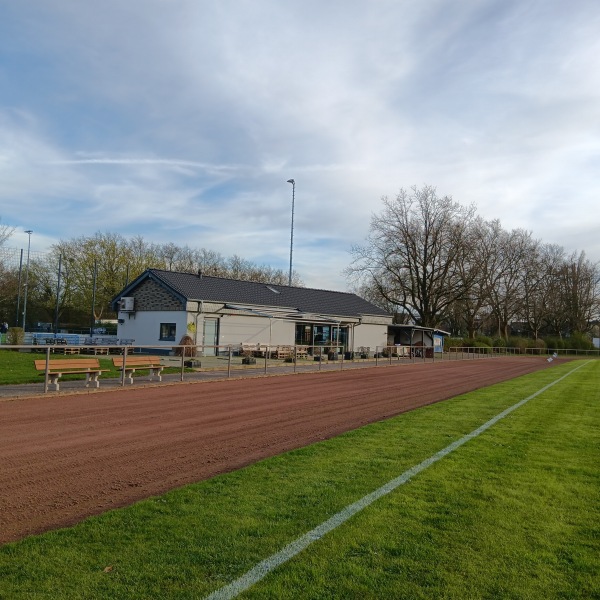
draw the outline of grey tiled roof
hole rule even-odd
[[[149,269],[147,273],[166,284],[188,300],[198,300],[247,305],[252,305],[298,309],[302,312],[350,317],[358,317],[362,315],[390,316],[386,311],[352,293],[253,282],[153,269]]]

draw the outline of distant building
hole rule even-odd
[[[191,336],[196,344],[206,346],[205,354],[210,354],[214,347],[249,345],[283,345],[338,346],[345,352],[368,346],[373,350],[388,344],[388,328],[392,323],[392,317],[384,310],[352,293],[261,283],[154,269],[148,269],[119,293],[112,301],[112,307],[118,314],[118,338],[135,340],[136,345],[174,346],[186,334]]]

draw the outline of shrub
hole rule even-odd
[[[7,341],[9,345],[23,345],[25,336],[23,328],[19,327],[13,327],[8,329],[7,336]]]
[[[494,344],[491,338],[487,336],[482,335],[478,335],[475,337],[475,341],[479,344],[483,344],[483,347],[488,346],[486,347],[490,347]],[[477,346],[480,347],[482,346]]]
[[[508,338],[507,343],[507,347],[516,349],[517,353],[521,354],[525,354],[526,350],[529,346],[529,339],[525,338],[513,336]]]
[[[505,348],[507,345],[506,339],[502,337],[497,337],[492,340],[492,346],[494,347],[501,348]]]
[[[179,345],[174,349],[175,355],[180,356],[191,357],[195,357],[197,354],[197,348],[192,337],[188,335],[184,335],[179,342]]]
[[[563,339],[558,337],[552,336],[544,338],[544,340],[549,351],[561,350],[565,348],[565,344]]]
[[[460,338],[445,337],[444,340],[444,350],[448,352],[449,348],[460,347],[464,345],[463,343],[464,339]]]
[[[593,343],[590,338],[585,334],[581,332],[574,332],[571,337],[566,340],[566,348],[569,349],[589,350],[594,349]]]

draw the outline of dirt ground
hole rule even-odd
[[[357,370],[199,383],[185,383],[13,400],[0,402],[0,543],[17,540],[29,535],[74,524],[91,515],[127,505],[183,485],[240,468],[264,458],[335,436],[340,433],[472,390],[552,366],[542,358],[508,357],[488,360],[445,362]]]

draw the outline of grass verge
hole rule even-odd
[[[521,408],[309,548],[244,594],[245,598],[581,598],[598,597],[600,520],[598,452],[599,440],[600,363],[592,362]],[[200,598],[234,579],[338,511],[474,429],[498,413],[572,369],[576,363],[569,363],[408,413],[228,474],[85,521],[77,526],[0,547],[0,598]]]

